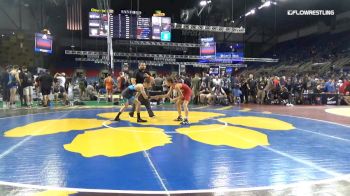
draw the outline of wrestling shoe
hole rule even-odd
[[[139,119],[137,119],[138,124],[139,123],[143,123],[148,121],[147,120]]]
[[[184,120],[179,124],[182,125],[190,125],[189,121],[186,119]]]
[[[134,113],[133,112],[129,112],[129,116],[133,118],[134,117]]]
[[[173,121],[183,121],[183,119],[180,115],[178,118]]]
[[[114,121],[120,121],[120,118],[119,117],[115,117]]]

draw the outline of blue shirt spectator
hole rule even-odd
[[[334,80],[329,80],[329,81],[325,83],[325,87],[324,91],[328,93],[336,93],[336,88]]]

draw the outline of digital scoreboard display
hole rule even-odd
[[[137,35],[136,36],[137,30],[137,22],[138,18],[136,15],[128,14],[119,14],[116,16],[114,16],[114,22],[113,26],[114,30],[114,38],[127,39],[136,39]]]
[[[150,40],[151,38],[151,30],[152,32],[151,23],[151,19],[149,18],[145,18],[139,17],[137,23],[137,39],[144,40]]]
[[[152,19],[152,39],[155,40],[167,41],[171,41],[171,18],[169,17],[165,17],[153,16]]]
[[[52,36],[46,34],[36,33],[35,36],[35,51],[37,52],[52,53],[52,46],[53,40]]]
[[[215,76],[220,74],[220,67],[218,66],[211,66],[209,70],[209,74],[211,75],[215,75]]]
[[[201,60],[210,59],[215,59],[216,53],[216,42],[215,42],[213,37],[209,37],[211,38],[201,38],[200,48],[200,52]]]
[[[113,9],[107,14],[105,10],[91,9],[91,12],[89,12],[89,37],[107,37],[109,30],[111,37],[119,39],[150,40],[171,41],[171,18],[162,16],[154,16],[151,18],[145,18],[141,17],[141,12],[137,11],[127,10],[122,10],[120,14],[113,15]]]
[[[107,34],[108,30],[111,30],[111,36],[113,33],[113,28],[109,28],[108,23],[108,18],[107,13],[101,13],[93,12],[89,12],[89,36],[92,37],[107,37]],[[110,15],[111,27],[112,25],[113,20],[113,16],[111,13]]]

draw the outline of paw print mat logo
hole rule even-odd
[[[76,118],[56,119],[46,120],[35,122],[9,130],[4,133],[5,137],[15,138],[31,136],[35,137],[55,134],[74,131],[80,131],[70,143],[63,144],[63,148],[67,151],[79,154],[84,157],[106,156],[107,157],[120,157],[152,149],[153,148],[172,144],[172,134],[179,134],[184,135],[197,142],[209,145],[218,146],[227,146],[239,149],[251,149],[260,146],[265,146],[269,145],[269,139],[266,134],[254,129],[261,129],[269,131],[287,131],[295,129],[292,124],[277,119],[254,116],[248,116],[228,117],[221,113],[207,112],[190,112],[192,126],[180,127],[174,120],[177,116],[177,111],[156,111],[157,118],[149,118],[147,123],[138,124],[135,118],[125,118],[126,122],[119,124],[110,120],[114,118],[115,113],[102,113],[98,114],[98,118],[93,119],[87,118]],[[143,117],[148,114],[142,113]]]

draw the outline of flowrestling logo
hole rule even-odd
[[[331,16],[335,15],[335,11],[333,10],[287,10],[287,15],[294,16],[292,15],[303,16]]]

